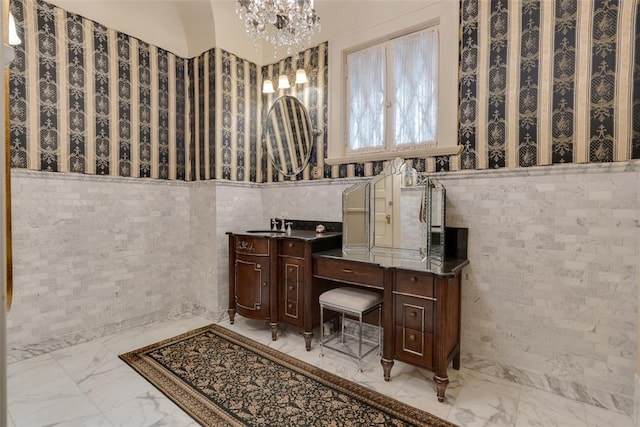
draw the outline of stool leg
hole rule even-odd
[[[324,355],[324,351],[323,353],[324,347],[324,330],[323,313],[324,309],[322,304],[321,306],[320,317],[320,356],[323,357]]]
[[[359,344],[358,357],[358,361],[359,371],[361,372],[363,371],[362,366],[362,333],[363,335],[362,328],[363,318],[362,313],[360,313],[359,318]]]
[[[345,321],[344,323],[345,317],[344,313],[343,311],[341,318],[341,343],[344,344],[344,337]]]

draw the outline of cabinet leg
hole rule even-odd
[[[341,317],[339,316],[335,316],[331,321],[331,322],[333,326],[333,330],[334,332],[342,330],[341,329]]]
[[[272,336],[272,340],[275,341],[277,340],[278,327],[278,323],[277,322],[275,323],[270,323],[270,325]]]
[[[307,331],[303,332],[303,336],[305,341],[305,345],[306,351],[310,351],[311,349],[311,344],[313,336],[313,332],[305,332]]]
[[[436,384],[437,393],[437,397],[439,402],[443,402],[445,399],[445,391],[449,383],[448,377],[440,377],[436,375],[435,375],[433,379]]]
[[[381,364],[383,368],[383,372],[385,381],[390,381],[390,373],[392,368],[394,364],[394,362],[395,361],[382,358],[381,360]]]
[[[458,352],[454,357],[452,363],[453,369],[458,370],[460,369],[460,351],[458,351]]]
[[[231,308],[229,309],[228,310],[228,315],[230,320],[230,324],[234,324],[235,313],[236,313],[235,309]]]

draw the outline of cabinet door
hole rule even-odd
[[[303,318],[302,312],[303,308],[304,272],[304,260],[295,258],[283,257],[280,260],[280,272],[279,276],[280,280],[280,320],[298,326],[302,326]]]
[[[269,318],[269,258],[238,255],[235,264],[235,296],[236,308],[240,314],[248,317],[257,318]]]
[[[395,353],[397,359],[429,368],[433,368],[433,337],[434,315],[434,302],[430,300],[400,295],[395,295]]]

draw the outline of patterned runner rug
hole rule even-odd
[[[351,426],[454,426],[448,422],[270,348],[217,325],[212,324],[119,356],[123,360],[200,423],[206,426]]]

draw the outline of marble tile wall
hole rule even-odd
[[[311,181],[283,182],[275,184],[263,184],[262,188],[264,204],[263,217],[264,224],[269,224],[269,218],[305,219],[323,221],[342,221],[342,191],[356,183],[362,180],[358,178],[351,179]]]
[[[187,263],[191,272],[191,280],[184,285],[194,300],[194,311],[206,317],[215,317],[218,310],[218,298],[216,288],[210,284],[216,282],[217,266],[216,245],[212,244],[216,239],[216,191],[215,184],[211,181],[193,182],[190,186],[189,221],[189,232],[191,243],[191,253]]]
[[[134,325],[166,317],[171,313],[182,312],[189,300],[183,287],[190,282],[190,269],[186,261],[190,248],[189,219],[189,186],[184,182],[69,174],[60,174],[14,169],[12,173],[14,289],[13,307],[8,315],[7,338],[9,361],[28,357]]]
[[[636,360],[640,197],[636,186],[640,179],[640,161],[601,164],[550,166],[515,170],[455,172],[434,174],[447,188],[447,225],[469,228],[469,264],[463,272],[463,366],[592,404],[632,414],[634,410],[634,389],[640,389],[634,370]],[[228,293],[228,251],[226,231],[267,226],[270,217],[340,221],[342,191],[359,179],[325,180],[272,184],[209,181],[192,183],[96,177],[13,170],[14,219],[15,301],[9,316],[9,354],[12,361],[168,315],[194,311],[211,318],[225,317]]]
[[[116,331],[187,312],[195,312],[214,321],[226,315],[228,296],[228,252],[226,231],[263,226],[262,198],[259,186],[241,183],[206,181],[192,183],[83,175],[56,174],[25,170],[12,170],[13,212],[14,302],[8,317],[8,352],[10,361],[24,359]]]
[[[462,347],[464,366],[607,408],[633,414],[634,404],[634,370],[636,361],[639,236],[639,198],[640,162],[592,165],[569,165],[505,171],[480,171],[440,176],[447,191],[448,225],[469,227],[469,265],[463,272]]]
[[[217,181],[215,185],[216,199],[216,228],[215,249],[217,268],[215,286],[218,298],[216,307],[220,316],[225,317],[228,306],[228,285],[229,281],[228,268],[228,237],[225,233],[231,231],[243,231],[265,227],[269,221],[264,221],[263,202],[264,198],[260,185],[226,181],[226,182]]]

